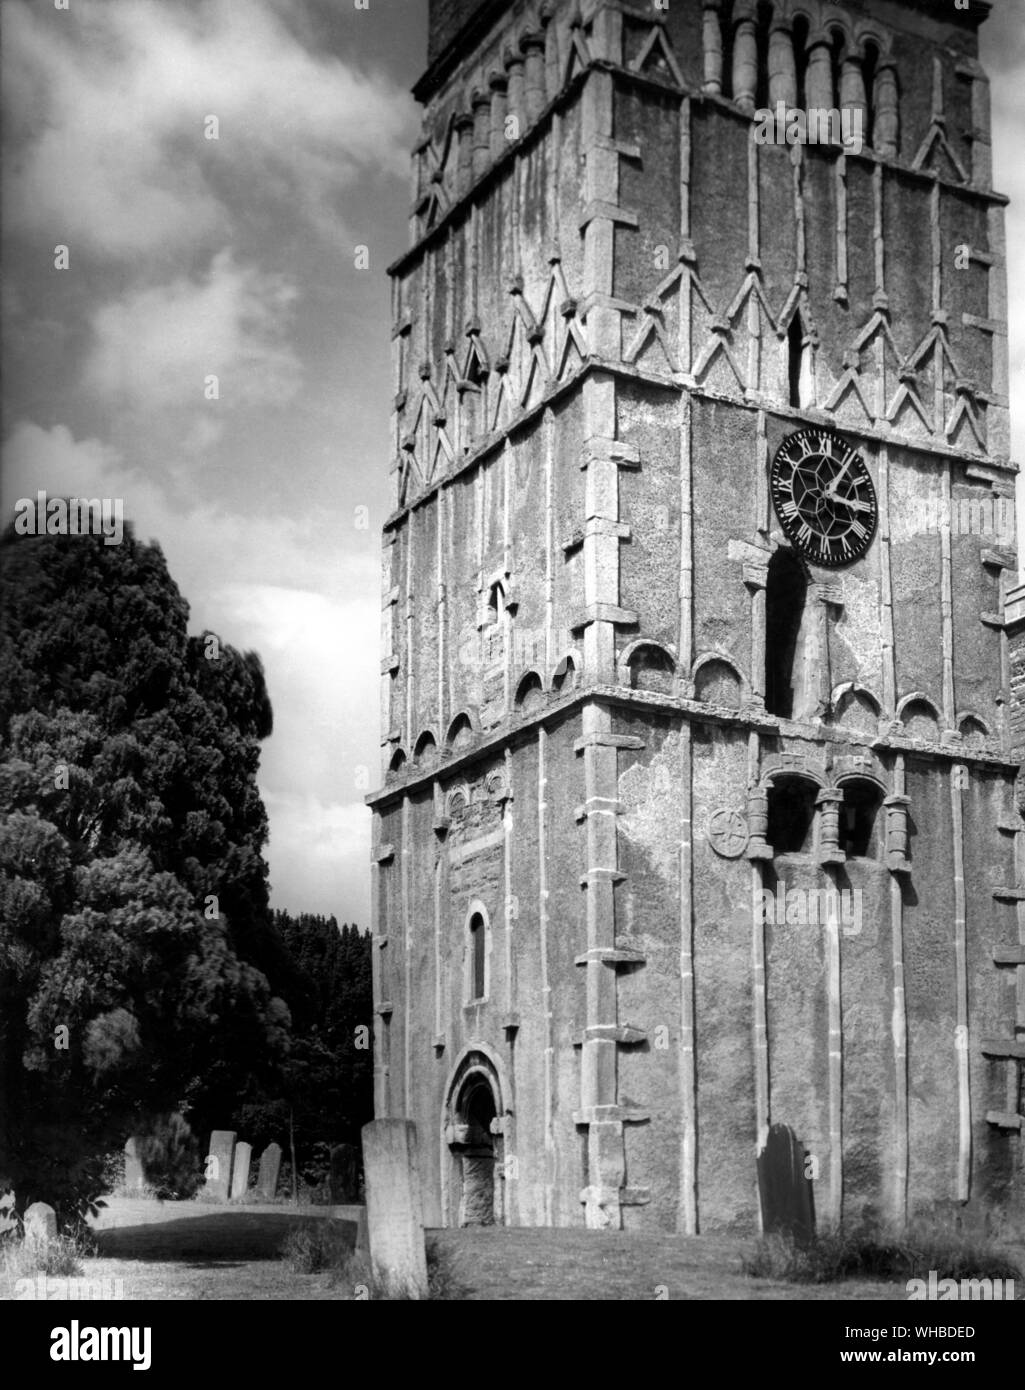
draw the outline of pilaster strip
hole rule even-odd
[[[957,1201],[968,1201],[970,1194],[971,1168],[971,1111],[969,1061],[968,990],[963,810],[962,786],[968,783],[968,767],[963,764],[952,764],[949,774],[952,817],[952,841],[954,876],[954,946],[957,1000],[957,1025],[954,1038],[956,1059],[958,1116]]]
[[[892,587],[892,562],[890,532],[889,453],[886,444],[881,444],[878,451],[879,527],[880,556],[881,654],[881,671],[883,716],[889,722],[895,721],[897,696],[895,638]]]
[[[894,1214],[897,1222],[903,1224],[907,1216],[908,1167],[909,1157],[909,1118],[907,1056],[907,1020],[903,928],[903,891],[899,875],[891,872],[889,885],[893,982],[892,1034],[894,1054],[894,1120],[895,1142],[894,1169]],[[902,797],[906,794],[904,754],[895,755],[892,781],[893,795]]]
[[[692,730],[688,723],[682,730],[681,812],[679,862],[680,940],[680,1039],[678,1052],[681,1122],[680,1155],[680,1188],[677,1218],[677,1231],[691,1236],[698,1232],[697,1173],[697,1092],[695,1042],[693,878],[693,797]]]

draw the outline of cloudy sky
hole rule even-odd
[[[3,206],[3,513],[41,486],[54,493],[122,498],[141,538],[159,540],[174,578],[191,605],[191,624],[263,657],[275,712],[275,732],[264,748],[260,781],[272,828],[269,853],[274,905],[369,924],[369,826],[361,796],[378,769],[379,528],[387,509],[390,322],[385,266],[407,245],[408,155],[419,123],[409,88],[423,69],[427,0],[372,0],[365,11],[344,0],[73,0],[61,11],[49,0],[2,0],[4,125]],[[1025,0],[998,0],[983,56],[994,78],[997,184],[1019,204],[1009,224],[1012,317],[1025,295]],[[1012,400],[1025,398],[1025,313],[1012,324]],[[1024,408],[1015,422],[1015,457],[1023,457]],[[355,269],[354,247],[369,247],[370,269]],[[54,270],[57,245],[69,247],[69,269]],[[219,399],[206,398],[211,376],[217,376]]]

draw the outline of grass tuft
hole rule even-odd
[[[801,1245],[791,1237],[776,1232],[762,1238],[751,1255],[743,1260],[743,1271],[748,1277],[773,1279],[797,1283],[823,1284],[851,1280],[905,1281],[914,1278],[926,1279],[933,1270],[939,1279],[1014,1279],[1016,1298],[1025,1298],[1025,1275],[1020,1267],[990,1241],[940,1228],[930,1223],[918,1222],[898,1233],[877,1227],[840,1228],[817,1235],[809,1244]]]
[[[0,1264],[6,1277],[13,1281],[41,1274],[56,1277],[76,1277],[82,1274],[81,1260],[89,1252],[82,1240],[72,1235],[60,1235],[48,1240],[9,1238],[3,1242]]]
[[[375,1270],[366,1252],[352,1249],[351,1238],[346,1238],[340,1222],[315,1219],[298,1225],[290,1231],[281,1248],[281,1255],[292,1272],[298,1274],[331,1273],[334,1286],[351,1291],[349,1296],[356,1301],[410,1301],[416,1297],[408,1288],[385,1277]],[[466,1291],[459,1278],[456,1261],[433,1240],[428,1240],[426,1248],[428,1283],[428,1299],[434,1301],[454,1301],[464,1297]]]
[[[340,1223],[322,1219],[316,1219],[298,1224],[287,1234],[280,1253],[293,1273],[308,1274],[342,1270],[352,1251],[351,1239]]]

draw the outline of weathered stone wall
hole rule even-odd
[[[487,8],[488,0],[430,0],[429,13],[429,32],[428,61],[432,62],[445,51],[468,22]]]

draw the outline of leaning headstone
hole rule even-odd
[[[55,1210],[46,1203],[37,1202],[30,1205],[26,1212],[24,1222],[24,1232],[26,1242],[43,1245],[57,1237],[57,1220]]]
[[[144,1173],[138,1150],[139,1141],[133,1136],[126,1141],[124,1148],[125,1157],[124,1180],[124,1187],[128,1193],[137,1193],[143,1190],[145,1183]]]
[[[799,1245],[808,1245],[814,1237],[815,1223],[811,1178],[807,1175],[805,1150],[792,1130],[787,1125],[775,1124],[769,1130],[765,1145],[756,1157],[762,1216],[762,1229],[765,1234],[776,1232],[791,1236]]]
[[[245,1142],[239,1142],[236,1147],[232,1172],[231,1191],[232,1199],[245,1196],[248,1190],[248,1184],[252,1150],[252,1146]]]
[[[415,1298],[427,1298],[427,1270],[420,1181],[418,1167],[416,1127],[413,1122],[398,1119],[372,1121],[362,1129],[363,1154],[370,1253],[375,1271],[396,1290],[402,1290]]]
[[[355,1146],[347,1143],[343,1143],[333,1147],[330,1152],[330,1199],[333,1204],[349,1205],[359,1203],[358,1181],[358,1156]]]
[[[211,1134],[210,1147],[206,1163],[206,1192],[216,1200],[227,1201],[229,1193],[232,1171],[232,1164],[236,1135],[233,1131],[215,1131]]]
[[[271,1143],[264,1150],[260,1159],[257,1189],[261,1197],[268,1200],[272,1200],[276,1194],[282,1155],[282,1148],[276,1143]]]

